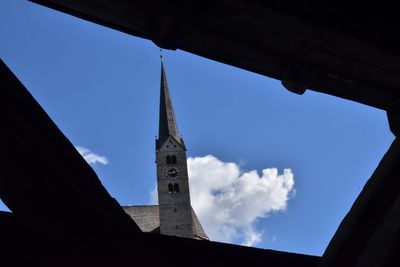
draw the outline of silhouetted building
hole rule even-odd
[[[191,206],[185,144],[179,133],[176,121],[163,63],[161,63],[160,107],[159,120],[159,134],[156,143],[157,186],[159,205],[145,205],[123,206],[124,211],[133,219],[143,232],[159,233],[167,235],[178,236],[182,237],[209,240],[202,227],[200,222]]]

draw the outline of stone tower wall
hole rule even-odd
[[[156,153],[157,175],[158,196],[160,217],[160,233],[162,234],[180,236],[193,238],[194,233],[190,197],[188,175],[185,149],[172,138],[170,136]],[[169,168],[179,169],[179,173],[178,177],[168,177],[168,170]],[[167,156],[172,156],[172,155],[176,156],[176,164],[167,164]],[[178,184],[179,188],[179,192],[174,191],[170,192],[169,184]]]

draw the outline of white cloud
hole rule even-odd
[[[261,175],[254,170],[244,172],[240,170],[240,166],[235,163],[225,163],[211,155],[203,157],[188,158],[188,168],[190,180],[191,198],[192,204],[207,233],[211,240],[226,242],[234,242],[249,246],[255,245],[261,241],[263,232],[257,229],[256,225],[257,219],[265,217],[272,212],[283,211],[286,209],[288,201],[294,193],[294,175],[290,169],[284,169],[283,174],[278,174],[277,168],[271,168],[263,169]]]
[[[158,195],[157,186],[156,184],[150,192],[149,191],[150,197],[150,204],[155,205],[159,204],[158,203]]]
[[[98,155],[87,148],[79,146],[76,146],[77,151],[80,153],[87,162],[88,164],[93,165],[97,163],[104,164],[102,165],[107,165],[109,161],[108,160],[106,157]]]
[[[262,175],[259,175],[255,170],[243,172],[239,169],[242,165],[234,163],[226,163],[211,155],[187,159],[190,182],[191,199],[192,205],[204,228],[211,240],[230,243],[238,243],[248,246],[253,246],[262,241],[263,231],[256,228],[257,219],[268,216],[272,212],[285,211],[288,201],[295,194],[293,172],[289,169],[284,169],[283,174],[278,174],[277,168],[267,168],[262,170]],[[153,204],[157,204],[157,191],[155,187],[150,193],[151,200]],[[274,236],[272,242],[276,242],[276,236]]]

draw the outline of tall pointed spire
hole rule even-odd
[[[177,142],[184,146],[183,141],[180,136],[178,130],[174,112],[173,107],[170,96],[169,89],[166,76],[163,62],[161,56],[161,74],[160,97],[160,102],[159,125],[159,133],[157,143],[157,147],[162,145],[166,141],[169,136],[173,137]]]

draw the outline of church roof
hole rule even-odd
[[[121,206],[124,210],[135,222],[143,232],[152,232],[156,230],[160,226],[159,213],[159,206],[157,205],[136,205],[134,206]]]
[[[161,74],[160,95],[160,99],[159,122],[159,133],[157,143],[157,149],[166,141],[169,136],[173,137],[174,139],[184,147],[183,139],[180,137],[176,121],[172,103],[170,96],[168,84],[166,76],[163,62],[161,62]]]
[[[160,222],[159,217],[159,205],[134,205],[132,206],[121,206],[124,210],[135,222],[143,232],[159,233]],[[194,233],[194,239],[203,239],[207,240],[209,239],[204,230],[198,218],[195,213],[192,207],[192,213]]]
[[[193,228],[194,226],[194,238],[200,239],[204,239],[209,240],[209,239],[202,226],[195,212],[192,207]]]

